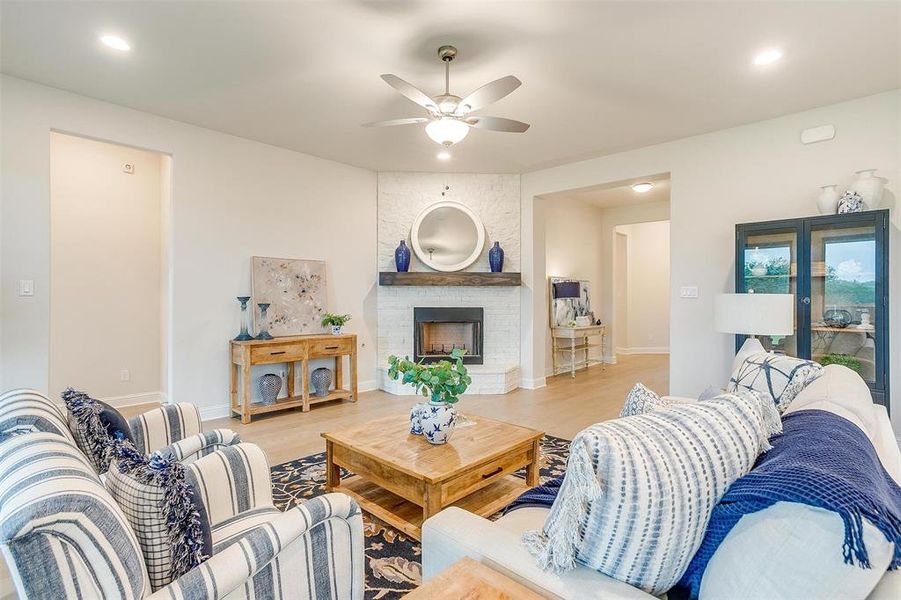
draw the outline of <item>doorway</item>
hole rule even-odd
[[[51,237],[49,391],[54,398],[69,386],[116,406],[123,406],[167,401],[168,266],[166,257],[168,209],[171,185],[171,157],[161,153],[51,131],[50,137],[51,179],[50,225]]]

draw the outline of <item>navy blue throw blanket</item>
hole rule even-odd
[[[504,511],[505,515],[519,508],[532,507],[543,507],[550,508],[553,504],[557,496],[565,476],[560,476],[552,479],[541,485],[528,490],[515,499]]]
[[[697,599],[706,566],[725,537],[744,515],[760,511],[780,501],[800,503],[836,512],[844,521],[845,535],[842,551],[845,563],[871,568],[863,539],[863,518],[873,524],[895,547],[890,569],[894,569],[901,565],[901,490],[882,466],[870,441],[860,429],[849,421],[832,413],[820,410],[804,410],[787,415],[783,420],[783,433],[770,438],[772,449],[760,456],[752,470],[733,484],[713,510],[702,544],[677,586],[681,592]]]

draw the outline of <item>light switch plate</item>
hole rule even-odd
[[[29,297],[34,296],[34,280],[19,280],[19,288],[18,295],[24,297]]]
[[[683,286],[680,290],[680,297],[682,298],[697,299],[699,296],[699,290],[697,286]]]

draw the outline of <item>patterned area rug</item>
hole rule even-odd
[[[400,597],[418,586],[421,582],[421,548],[420,543],[372,516],[364,512],[365,557],[366,567],[365,598],[372,600],[386,600]],[[274,504],[281,510],[285,510],[308,499],[325,493],[325,453],[319,453],[272,467]],[[564,470],[570,441],[546,435],[541,441],[543,461],[540,471],[542,482],[562,474]],[[515,475],[524,478],[526,473],[522,470]]]

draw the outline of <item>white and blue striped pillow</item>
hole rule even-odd
[[[581,431],[571,444],[564,482],[541,532],[528,532],[523,541],[539,558],[540,566],[562,572],[571,569],[577,562],[655,595],[663,593],[678,581],[702,541],[712,509],[732,483],[751,469],[759,453],[769,448],[768,436],[782,429],[774,404],[752,392],[741,391],[698,403],[677,404],[662,410],[600,423]]]

